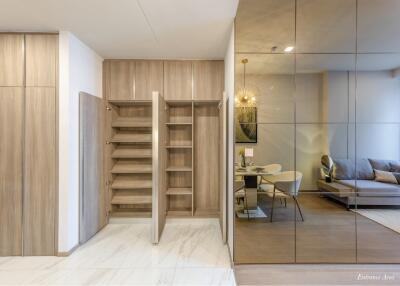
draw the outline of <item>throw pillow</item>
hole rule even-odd
[[[390,163],[394,161],[388,160],[384,160],[372,159],[368,159],[373,169],[378,170],[380,170],[389,172],[391,171],[391,167]]]
[[[349,159],[333,159],[334,163],[333,172],[332,174],[334,179],[339,180],[350,180],[355,178],[355,165],[353,161]]]
[[[394,161],[396,162],[391,162],[390,164],[392,173],[393,172],[400,173],[400,162],[396,161],[398,162]]]
[[[367,159],[359,159],[358,158],[356,167],[357,171],[357,179],[362,180],[374,180],[375,177],[373,169],[370,163]]]
[[[378,170],[375,169],[375,181],[381,182],[394,184],[398,184],[398,182],[394,174],[390,172]]]
[[[394,175],[396,179],[398,184],[400,184],[400,173],[396,172],[391,173]]]

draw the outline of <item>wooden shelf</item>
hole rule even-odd
[[[191,144],[189,147],[189,145],[185,146],[179,146],[169,145],[165,147],[168,149],[190,149],[192,148]]]
[[[124,178],[122,179],[117,177],[113,182],[111,186],[112,189],[151,189],[152,187],[152,181],[150,180],[131,180]]]
[[[111,201],[111,204],[116,205],[125,204],[129,205],[142,204],[151,204],[152,202],[152,196],[150,195],[129,195],[123,194],[125,195],[121,195],[115,194],[117,195],[114,195]]]
[[[190,122],[169,122],[165,124],[168,126],[190,126],[193,124]]]
[[[110,142],[115,143],[151,143],[152,141],[152,134],[132,134],[118,133],[120,134],[115,134],[113,138],[112,138]]]
[[[112,154],[111,157],[111,158],[116,159],[121,158],[125,158],[129,159],[129,158],[133,159],[138,158],[152,158],[152,149],[115,149]]]
[[[151,118],[143,118],[125,117],[118,117],[118,118],[112,121],[112,127],[117,128],[150,128],[152,127],[152,123]]]
[[[166,171],[169,172],[191,172],[192,170],[192,168],[190,167],[170,167],[166,168]]]
[[[119,217],[128,218],[151,218],[152,215],[151,210],[152,209],[142,209],[144,210],[125,208],[127,209],[118,209],[111,212],[110,216],[114,218],[121,218]]]
[[[192,188],[168,188],[166,194],[169,195],[192,195]]]
[[[117,162],[113,167],[111,171],[111,173],[116,174],[141,174],[152,173],[152,165],[138,164],[127,163]]]
[[[192,216],[192,211],[188,209],[184,209],[182,210],[168,210],[167,212],[167,216],[170,217],[185,217]]]
[[[114,105],[119,106],[151,106],[152,102],[148,100],[108,100],[108,102]]]

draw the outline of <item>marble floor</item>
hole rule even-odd
[[[6,257],[0,258],[0,285],[235,285],[234,275],[231,268],[227,246],[223,244],[217,219],[176,219],[168,220],[159,245],[153,245],[150,241],[150,224],[146,221],[125,224],[117,221],[108,225],[87,243],[79,248],[70,257]]]

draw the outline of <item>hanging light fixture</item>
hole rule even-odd
[[[244,58],[241,62],[243,65],[243,85],[241,89],[237,92],[235,99],[236,105],[242,107],[247,107],[254,106],[255,104],[256,99],[254,94],[248,90],[246,88],[246,64],[248,63],[248,59]]]

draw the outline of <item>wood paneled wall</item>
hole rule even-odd
[[[107,83],[105,93],[108,100],[120,101],[135,100],[152,100],[151,96],[153,91],[159,91],[167,101],[217,101],[222,99],[222,95],[224,88],[224,62],[219,60],[200,60],[196,61],[186,60],[167,61],[151,60],[104,60],[104,74],[105,80]]]
[[[51,34],[0,34],[0,142],[0,202],[1,214],[0,255],[54,255],[56,246],[57,194],[57,114],[56,110],[57,98],[57,81],[58,35]]]

